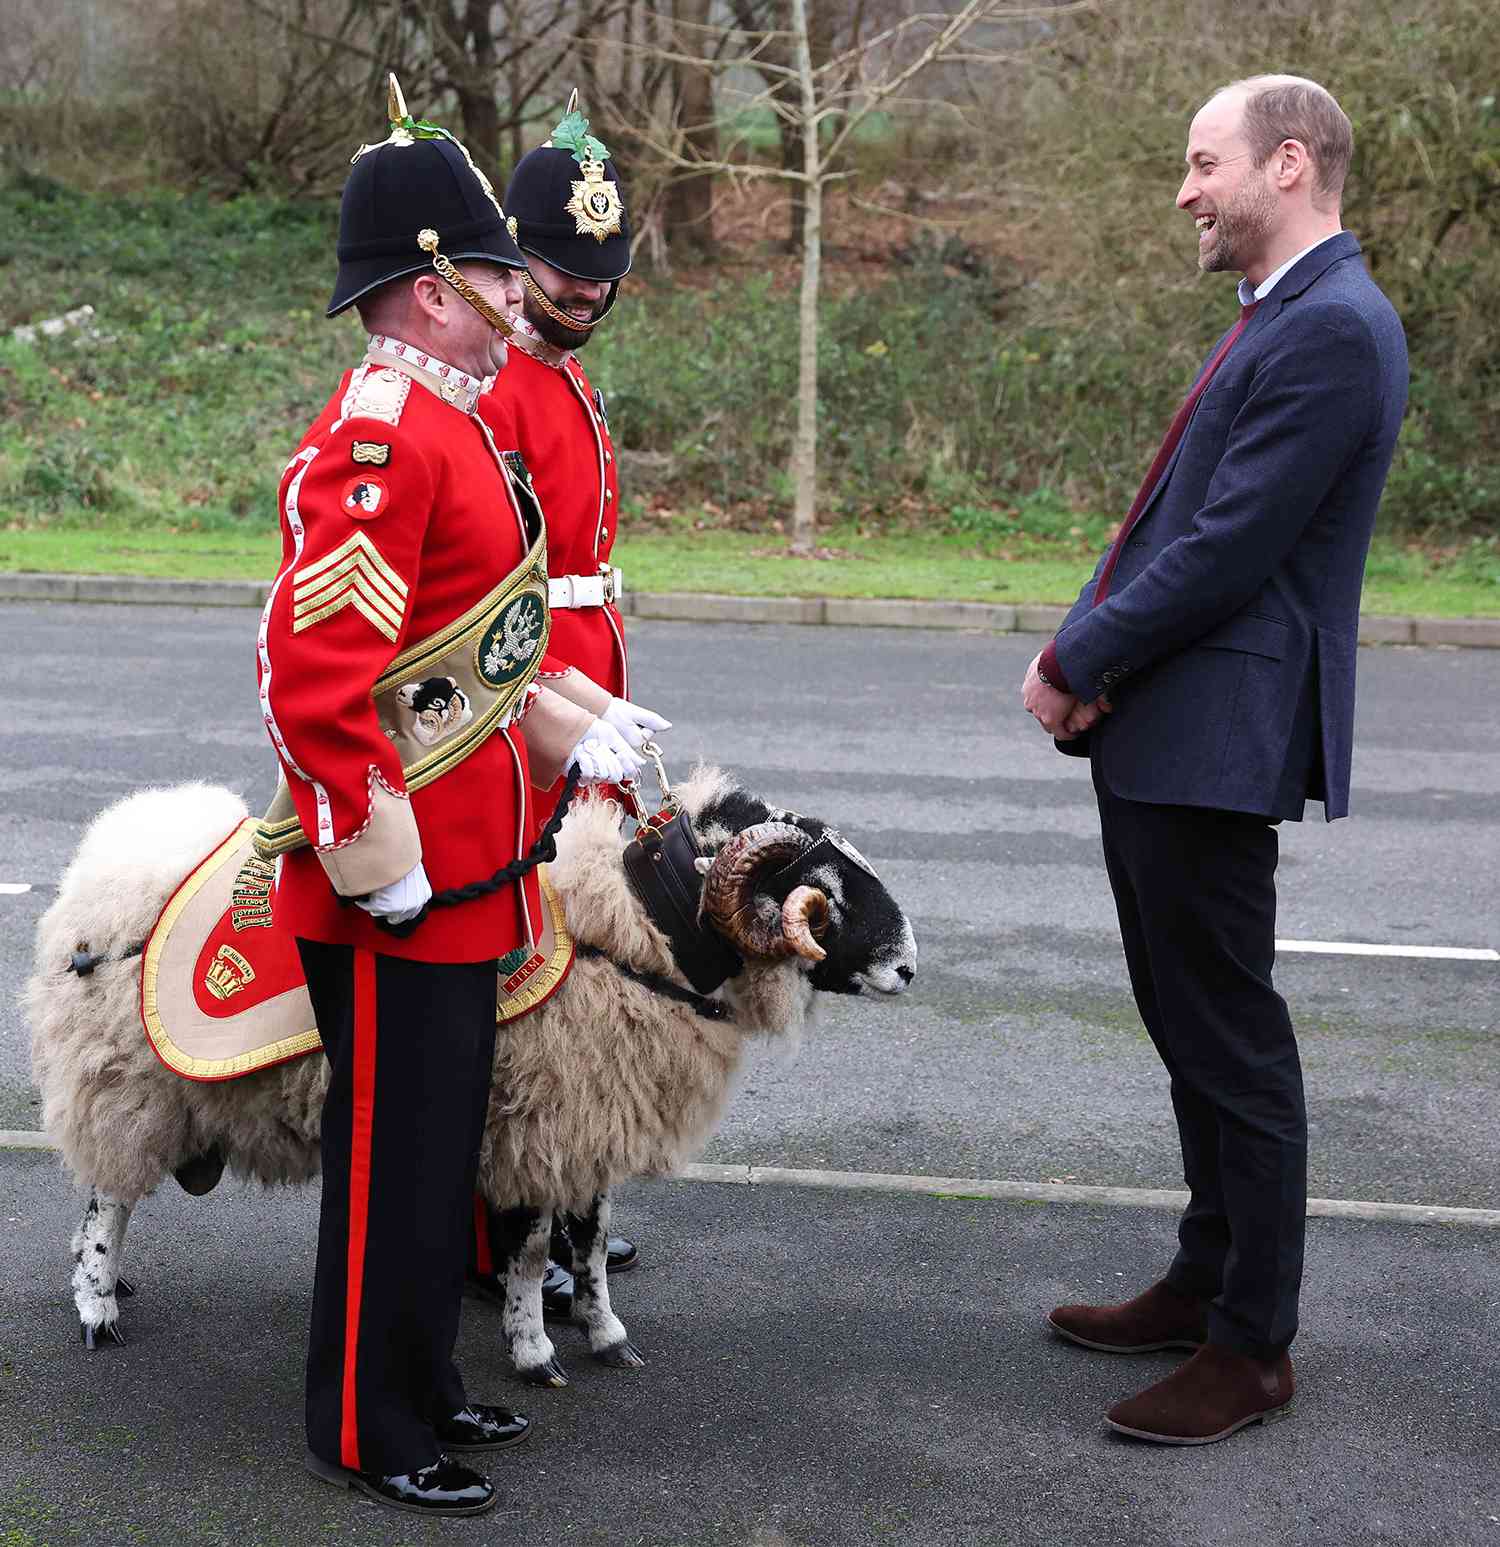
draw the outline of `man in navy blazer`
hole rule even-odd
[[[1137,1007],[1169,1074],[1190,1197],[1166,1277],[1123,1306],[1060,1306],[1049,1319],[1061,1336],[1102,1351],[1195,1350],[1171,1376],[1109,1410],[1112,1428],[1159,1443],[1204,1444],[1285,1412],[1294,1388],[1288,1348],[1297,1329],[1306,1193],[1306,1118],[1297,1046],[1285,1004],[1273,987],[1277,826],[1319,799],[1329,820],[1348,813],[1359,600],[1371,531],[1407,399],[1407,357],[1401,324],[1340,224],[1339,201],[1353,143],[1348,120],[1324,88],[1295,76],[1259,76],[1221,89],[1192,120],[1178,205],[1196,221],[1202,270],[1240,272],[1241,318],[1211,352],[1117,537],[1055,636],[1026,672],[1022,702],[1066,753],[1090,757],[1108,869]]]

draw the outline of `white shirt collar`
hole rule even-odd
[[[1238,297],[1242,307],[1265,299],[1284,276],[1304,257],[1326,241],[1334,239],[1330,236],[1318,240],[1301,250],[1279,267],[1258,285],[1252,288],[1243,277],[1239,282]],[[1332,235],[1338,235],[1343,233],[1337,232]]]

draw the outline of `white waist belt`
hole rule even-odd
[[[623,573],[617,568],[602,566],[600,572],[592,575],[569,575],[550,578],[548,582],[549,604],[552,609],[571,609],[601,606],[618,602],[623,594]]]

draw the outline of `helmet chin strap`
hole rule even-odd
[[[417,236],[418,245],[431,256],[433,265],[439,276],[494,329],[506,340],[514,337],[516,330],[509,318],[494,308],[438,249],[438,233],[430,228],[424,228]]]
[[[528,271],[522,270],[521,281],[524,289],[543,313],[560,326],[580,332],[589,332],[601,321],[606,313],[602,312],[588,321],[577,318],[562,310],[550,299]]]

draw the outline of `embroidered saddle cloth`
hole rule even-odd
[[[195,868],[165,905],[143,952],[141,1011],[146,1035],[160,1060],[176,1073],[199,1082],[230,1079],[319,1050],[321,1045],[293,936],[277,926],[273,905],[274,864],[255,850],[256,818],[246,818]],[[562,906],[542,867],[537,871],[543,904],[540,938],[501,959],[497,987],[497,1022],[505,1024],[540,1006],[558,988],[572,964],[575,946],[565,924]]]

